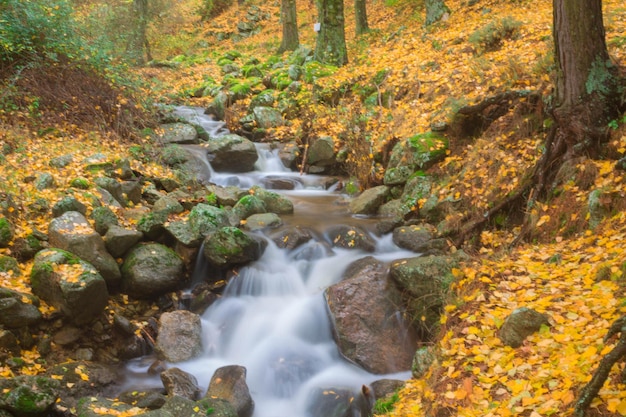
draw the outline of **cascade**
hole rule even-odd
[[[247,382],[255,404],[254,417],[307,417],[307,402],[313,391],[330,387],[345,387],[358,391],[362,385],[383,378],[408,379],[409,371],[392,375],[373,375],[346,360],[340,355],[333,339],[331,325],[323,295],[324,289],[340,280],[346,267],[367,254],[357,250],[331,249],[322,242],[328,227],[338,224],[358,224],[367,229],[374,225],[373,220],[350,216],[339,192],[325,189],[323,177],[299,175],[284,168],[276,153],[259,144],[259,158],[254,172],[229,174],[211,172],[211,182],[220,185],[236,185],[243,188],[262,183],[264,178],[271,176],[289,178],[298,185],[292,190],[280,191],[294,201],[294,215],[282,216],[284,223],[310,227],[319,237],[291,251],[279,248],[269,238],[267,248],[259,260],[239,270],[238,275],[230,280],[222,296],[210,306],[202,316],[202,328],[204,352],[201,357],[174,365],[196,377],[202,389],[206,390],[215,369],[228,365],[241,365],[247,369]],[[178,107],[177,114],[203,127],[212,135],[226,133],[222,123],[214,121],[197,109]],[[374,237],[377,243],[375,257],[386,262],[416,254],[398,248],[388,236]],[[146,373],[147,365],[140,360],[129,364],[129,372],[139,378]],[[199,256],[195,274],[210,273]]]

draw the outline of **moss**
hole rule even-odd
[[[71,180],[70,185],[72,187],[85,190],[90,188],[91,186],[90,182],[85,178],[81,177],[79,177]]]
[[[395,408],[395,404],[399,401],[399,396],[397,392],[392,395],[387,397],[376,400],[373,408],[374,414],[378,415],[381,414],[387,414]]]
[[[13,228],[11,224],[6,217],[0,217],[0,247],[6,247],[10,243],[14,236]]]

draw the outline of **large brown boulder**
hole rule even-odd
[[[376,375],[409,370],[416,347],[416,341],[412,331],[402,319],[404,313],[401,308],[401,294],[389,281],[386,265],[372,257],[367,257],[354,262],[346,271],[344,280],[328,288],[325,292],[325,296],[334,327],[334,332],[340,352],[348,359]]]

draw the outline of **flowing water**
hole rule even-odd
[[[296,186],[294,190],[280,191],[294,202],[294,215],[281,216],[284,223],[290,225],[304,225],[314,231],[315,239],[291,251],[280,249],[269,238],[267,249],[259,260],[241,269],[238,275],[229,282],[222,297],[212,304],[202,316],[202,325],[204,352],[202,356],[186,362],[173,364],[195,376],[204,391],[215,370],[226,365],[241,365],[247,369],[247,382],[255,404],[254,417],[306,417],[307,400],[314,390],[343,387],[358,390],[363,385],[382,378],[408,379],[408,372],[392,375],[373,375],[344,359],[339,353],[332,336],[332,331],[323,294],[324,289],[340,280],[344,271],[349,264],[369,254],[356,250],[330,249],[327,227],[339,224],[357,224],[369,231],[374,227],[374,220],[352,216],[348,213],[344,196],[334,189],[326,189],[327,179],[320,176],[303,176],[285,169],[275,153],[259,144],[260,157],[254,172],[239,174],[216,173],[208,166],[210,182],[220,185],[237,185],[243,189],[263,182],[264,177],[290,178]],[[193,123],[201,125],[212,135],[224,132],[223,124],[212,120],[196,108],[179,108],[177,113]],[[375,257],[384,261],[413,256],[412,252],[403,251],[393,244],[390,235],[379,237],[373,236],[377,243]],[[129,366],[130,373],[140,379],[146,372],[146,367],[138,360]],[[196,273],[205,274],[208,269],[199,264]]]

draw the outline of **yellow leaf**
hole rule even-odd
[[[626,400],[623,400],[617,405],[616,410],[618,412],[623,416],[626,416]]]

